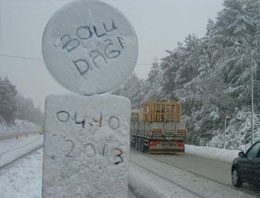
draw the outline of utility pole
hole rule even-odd
[[[226,142],[226,119],[225,117],[225,122],[224,135],[224,149],[227,149],[225,148]]]
[[[251,59],[251,145],[253,145],[254,141],[254,120],[253,122],[254,118],[253,118],[254,116],[253,106],[254,104],[254,90],[253,88],[254,84],[253,79],[254,81],[254,65],[253,56],[253,52],[252,49],[250,55]]]
[[[225,124],[224,129],[224,149],[226,149],[226,122],[227,120],[230,116],[227,114],[225,114],[224,118],[225,116],[224,126]]]
[[[2,20],[3,15],[2,12],[3,2],[0,1],[0,43],[2,46],[2,41],[3,27],[2,22],[3,18]]]

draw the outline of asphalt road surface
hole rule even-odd
[[[146,154],[135,151],[132,147],[131,151],[130,168],[130,172],[129,176],[131,185],[131,179],[135,182],[134,178],[131,178],[131,169],[132,167],[143,169],[148,175],[150,171],[150,173],[165,181],[170,182],[174,187],[179,188],[186,192],[190,193],[190,196],[199,197],[209,197],[209,193],[213,194],[210,197],[260,197],[260,191],[259,187],[246,185],[238,189],[233,187],[231,183],[231,164],[217,160],[210,159],[191,155],[187,154],[181,155],[162,155]],[[147,192],[140,192],[145,196],[149,190],[145,191]],[[158,195],[153,196],[156,197],[162,197],[164,196]],[[165,197],[169,196],[166,193]],[[137,188],[135,184],[132,185]],[[202,188],[206,188],[203,191]],[[149,196],[152,197],[151,193]]]
[[[260,191],[259,187],[244,185],[241,189],[234,188],[231,184],[231,176],[230,174],[231,164],[225,162],[186,154],[182,155],[155,155],[140,153],[131,148],[129,167],[129,187],[128,198],[179,198],[177,197],[186,198],[194,197],[197,198],[220,198],[224,197],[231,198],[231,197],[242,198],[260,197]],[[28,137],[21,137],[18,139],[13,138],[9,140],[4,140],[0,141],[1,150],[0,155],[0,162],[5,162],[14,160],[17,157],[21,156],[21,150],[25,153],[34,148],[42,144],[42,135],[33,136],[29,135]]]

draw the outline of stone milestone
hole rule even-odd
[[[128,178],[129,142],[130,126],[129,128],[130,116],[130,101],[123,97],[113,96],[109,95],[103,96],[93,96],[87,97],[71,95],[62,95],[60,96],[48,96],[46,100],[45,131],[43,174],[43,198],[123,198],[127,198]]]

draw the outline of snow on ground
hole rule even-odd
[[[235,108],[234,113],[234,115],[231,115],[230,119],[227,119],[226,138],[226,148],[233,149],[243,149],[243,147],[247,147],[247,144],[250,142],[251,138],[251,112],[247,110],[243,109],[244,110],[238,110],[238,108]],[[215,130],[210,132],[214,133],[214,137],[207,143],[206,142],[206,146],[210,146],[214,147],[223,148],[224,144],[224,130]],[[260,119],[259,115],[255,114],[254,115],[254,141],[260,140]]]
[[[193,174],[150,158],[141,154],[131,153],[131,159],[129,171],[129,183],[134,189],[136,193],[148,198],[176,198],[180,197],[184,198],[193,197],[211,197],[215,198],[220,197],[253,197],[231,187],[219,184],[209,180],[200,177]],[[0,198],[41,198],[42,164],[42,149],[32,154],[9,165],[5,168],[0,170]],[[7,140],[0,141],[0,161],[4,161],[12,157],[14,158],[21,155],[21,151],[28,152],[26,149],[31,149],[38,144],[42,144],[42,135],[34,135],[26,137],[22,137],[17,140],[14,138]],[[237,156],[238,150],[227,150],[215,148],[189,145],[186,145],[186,153],[194,155],[224,161],[229,163]],[[128,196],[132,198],[134,196],[129,191]]]
[[[231,186],[227,186],[199,176],[175,167],[161,162],[151,158],[146,155],[135,153],[133,156],[131,153],[131,157],[129,173],[129,181],[130,185],[134,187],[139,193],[145,197],[154,198],[189,198],[193,197],[206,198],[229,198],[233,197],[240,198],[250,198],[257,197],[241,191]]]
[[[134,186],[136,192],[139,192],[143,197],[152,198],[170,198],[174,197],[176,198],[180,197],[185,198],[193,198],[197,197],[184,190],[180,188],[175,188],[177,187],[162,178],[158,178],[158,176],[152,174],[148,171],[147,171],[132,163],[131,162],[129,169],[130,174],[129,175],[129,179],[132,186]]]
[[[199,197],[203,198],[210,197],[214,198],[227,197],[239,197],[248,198],[253,196],[235,190],[235,189],[227,187],[199,177],[190,173],[181,170],[161,163],[150,158],[140,155],[135,155],[132,162],[130,162],[129,177],[129,182],[138,194],[140,194],[145,197],[154,198],[186,198]],[[18,161],[4,169],[0,170],[0,192],[1,198],[41,198],[42,178],[42,148],[36,152]],[[130,192],[128,197],[134,197]]]
[[[0,192],[1,198],[41,198],[42,176],[42,148],[33,154],[15,162],[15,163],[11,165],[7,168],[0,170]]]
[[[15,120],[15,125],[11,126],[9,126],[5,124],[0,124],[0,134],[3,133],[22,132],[33,131],[39,131],[39,126],[38,126],[35,124],[28,121],[22,120]]]
[[[0,198],[42,198],[42,163],[43,153],[42,148],[32,154],[25,157],[17,161],[5,168],[0,170]],[[137,198],[130,192],[128,192],[128,198]]]
[[[131,158],[129,172],[129,184],[134,188],[136,193],[146,198],[189,198],[196,197],[205,198],[209,197],[214,198],[223,198],[227,197],[246,198],[255,197],[240,191],[239,191],[234,188],[216,183],[210,180],[202,178],[193,174],[155,160],[141,154],[132,153]],[[41,198],[42,178],[42,149],[24,158],[19,160],[5,168],[0,170],[0,198]],[[129,192],[129,198],[135,197]]]
[[[185,145],[185,149],[186,153],[193,155],[194,155],[207,158],[214,159],[230,163],[237,157],[238,157],[239,150],[230,150],[217,148],[211,147],[198,146],[190,145]]]
[[[18,157],[23,155],[33,150],[42,146],[43,142],[43,135],[36,134],[34,135],[22,136],[17,139],[14,137],[10,139],[2,140],[0,142],[0,167],[4,165],[9,163]]]

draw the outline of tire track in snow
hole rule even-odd
[[[32,144],[36,141],[34,140],[36,140],[40,137],[38,137],[28,143],[17,147],[14,146],[16,146],[17,143],[16,143],[12,145],[5,151],[0,153],[0,157],[5,154],[19,149]],[[12,149],[14,147],[16,148]]]
[[[188,170],[176,165],[174,165],[168,162],[166,162],[162,160],[154,158],[151,156],[148,157],[166,165],[171,166],[175,168],[177,168],[190,173],[202,178],[204,178],[219,184],[223,186],[227,187],[231,189],[234,189],[232,185],[230,185],[230,186],[223,183],[210,177],[204,176],[206,175],[199,174],[193,171]],[[252,190],[245,188],[241,189],[240,187],[240,189],[236,188],[236,190],[240,191],[249,195],[258,196],[260,195],[260,192],[252,192]],[[149,156],[145,156],[147,157]],[[231,167],[230,168],[231,170]]]
[[[134,164],[139,167],[154,175],[155,175],[160,178],[180,188],[186,191],[199,198],[208,198],[206,197],[205,196],[198,193],[180,184],[165,177],[164,177],[157,173],[149,169],[148,169],[145,167],[131,160],[130,159],[130,163]]]
[[[4,164],[5,165],[0,166],[0,170],[4,168],[18,160],[25,157],[25,156],[29,155],[34,152],[38,150],[44,146],[42,145],[39,146],[28,152],[24,154],[9,162]]]
[[[145,198],[145,197],[139,194],[134,188],[135,187],[133,187],[129,184],[128,183],[128,188],[131,193],[137,198]]]

